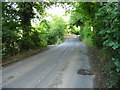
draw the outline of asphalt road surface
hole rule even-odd
[[[53,47],[41,53],[39,53],[35,55],[20,61],[12,65],[7,67],[2,70],[2,84],[0,84],[2,87],[3,88],[93,88],[93,81],[94,75],[84,75],[77,72],[81,69],[84,69],[90,71],[91,68],[89,63],[89,59],[85,45],[81,42],[80,43],[79,36],[71,36],[65,40],[65,42],[55,47]]]

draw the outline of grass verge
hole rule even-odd
[[[95,46],[93,44],[91,37],[87,37],[89,38],[85,38],[82,40],[83,42],[84,43],[88,46],[94,48]]]
[[[84,38],[86,39],[82,40],[83,42],[87,47],[88,53],[89,51],[90,64],[92,68],[91,68],[93,73],[95,74],[94,82],[94,86],[92,87],[97,88],[107,88],[107,82],[106,77],[103,73],[102,75],[103,70],[102,72],[103,63],[101,61],[102,58],[105,58],[101,55],[103,55],[101,51],[96,48],[93,44],[92,40],[89,36],[89,38]]]
[[[5,67],[16,62],[28,57],[32,56],[43,51],[48,49],[48,47],[41,47],[43,48],[33,49],[35,50],[30,50],[23,52],[17,54],[8,58],[4,60],[2,60],[2,66]]]
[[[93,73],[95,74],[94,83],[94,88],[107,88],[107,76],[103,74],[103,70],[102,69],[104,65],[103,64],[102,62],[101,64],[101,58],[103,58],[101,53],[98,49],[89,47],[88,45],[87,48],[87,49],[89,53],[90,63],[90,64],[92,68]]]

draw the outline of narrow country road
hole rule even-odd
[[[30,57],[16,63],[3,69],[2,74],[2,79],[3,88],[92,88],[93,86],[93,81],[94,75],[84,75],[80,73],[79,72],[80,69],[84,69],[90,71],[90,66],[86,48],[84,44],[83,43],[79,41],[79,36],[74,36],[71,36],[65,40],[65,42],[55,47],[49,49],[43,52]]]

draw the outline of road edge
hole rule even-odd
[[[47,46],[47,47],[42,48],[30,51],[30,54],[29,51],[25,52],[17,58],[13,58],[13,59],[7,62],[3,63],[2,62],[2,67],[6,67],[17,62],[29,57],[33,56],[37,54],[45,51],[49,49],[50,47]]]

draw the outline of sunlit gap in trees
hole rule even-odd
[[[67,12],[67,10],[73,10],[74,8],[70,5],[66,4],[68,3],[64,4],[64,6],[59,3],[55,4],[57,5],[53,5],[45,9],[45,11],[46,15],[42,17],[43,19],[44,18],[46,20],[51,21],[52,20],[54,16],[62,17],[66,23],[68,23],[70,19],[70,13]],[[41,16],[37,11],[35,8],[33,8],[35,13],[36,13],[36,16],[39,17],[39,18],[35,18],[31,20],[31,23],[33,27],[35,27],[39,25],[41,21],[41,19],[38,19],[41,18],[41,17]]]

